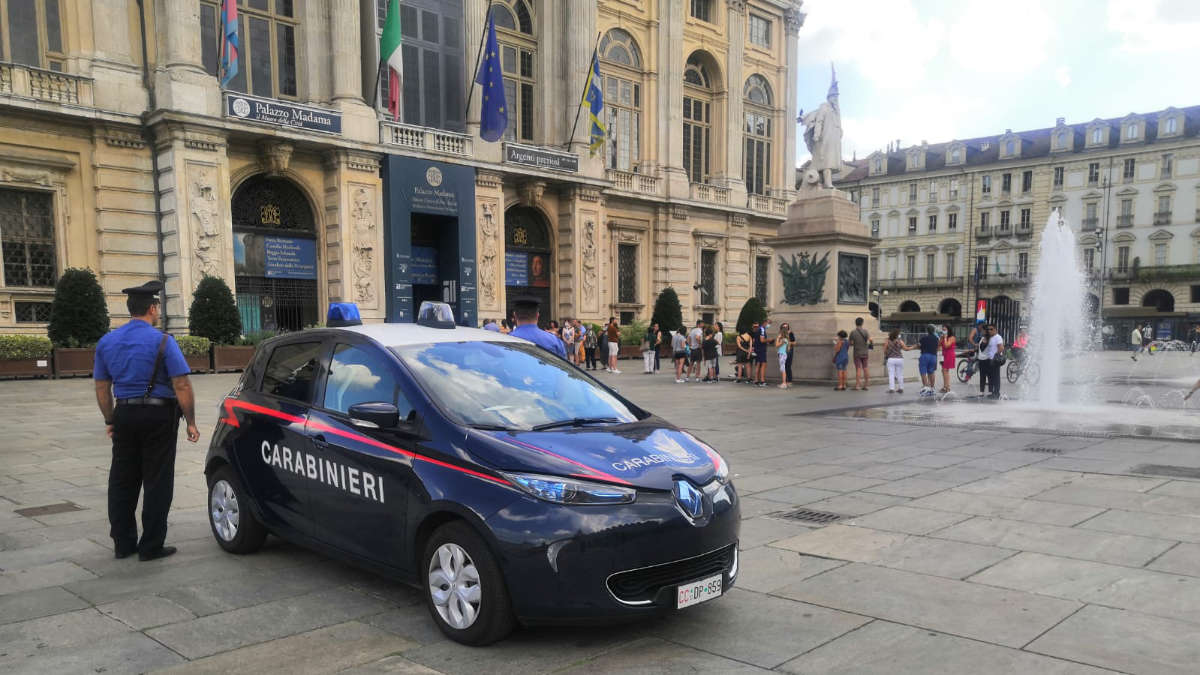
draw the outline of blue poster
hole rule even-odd
[[[437,250],[430,247],[412,246],[410,265],[410,283],[417,284],[430,285],[439,283]]]
[[[523,252],[505,252],[505,284],[508,286],[529,286],[528,255]]]
[[[310,239],[268,236],[263,238],[263,259],[266,278],[316,279],[316,251],[315,240]]]

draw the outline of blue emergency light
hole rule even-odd
[[[418,311],[417,324],[431,328],[448,329],[457,328],[452,308],[446,303],[429,301],[423,301]]]
[[[362,325],[359,309],[355,303],[349,302],[335,302],[330,304],[326,323],[327,327],[342,327]]]

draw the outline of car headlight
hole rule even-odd
[[[630,488],[569,478],[532,474],[506,473],[502,474],[517,487],[530,495],[548,502],[571,505],[622,504],[635,502],[636,491]]]

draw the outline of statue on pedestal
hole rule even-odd
[[[833,188],[833,173],[841,173],[842,161],[841,153],[842,133],[836,74],[831,63],[832,80],[826,99],[817,109],[806,114],[801,111],[799,122],[805,126],[804,139],[811,156],[810,170],[816,172],[822,186],[826,188]]]

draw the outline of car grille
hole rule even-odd
[[[730,570],[733,560],[735,545],[731,545],[724,548],[692,558],[614,574],[610,576],[607,582],[609,589],[616,598],[622,602],[642,604],[653,601],[662,588],[697,580]]]

